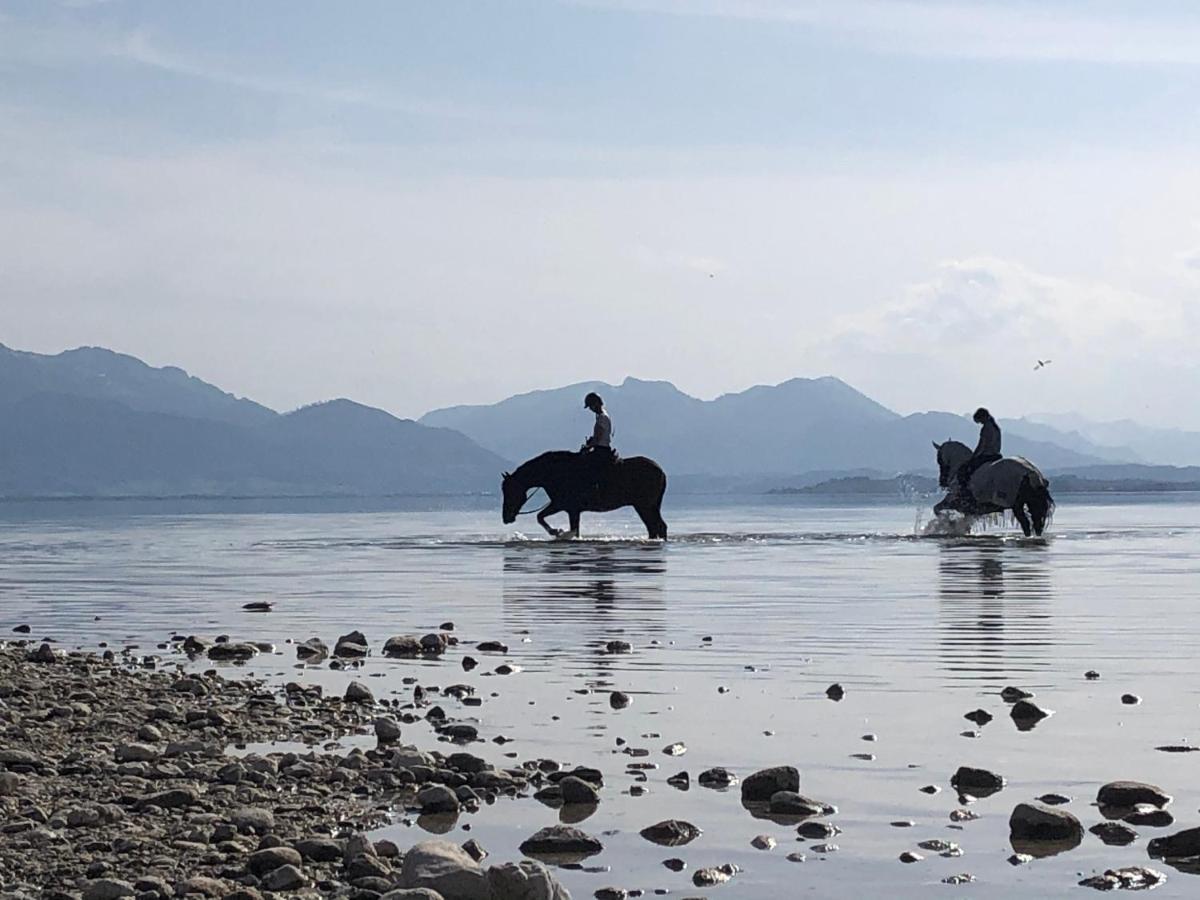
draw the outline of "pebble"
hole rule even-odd
[[[1127,693],[1121,696],[1121,703],[1127,705],[1139,705],[1143,700],[1138,695]]]
[[[754,848],[765,851],[773,850],[777,845],[777,840],[771,836],[763,834],[759,834],[752,839],[751,844]]]
[[[1105,821],[1095,825],[1088,829],[1090,833],[1095,834],[1105,845],[1118,846],[1125,846],[1136,840],[1138,836],[1137,832],[1132,828],[1119,822]]]
[[[825,692],[828,698],[836,702],[844,698],[845,692],[844,688],[839,683],[834,683],[827,688]]]
[[[1110,869],[1099,875],[1085,878],[1079,882],[1080,886],[1089,887],[1103,891],[1109,891],[1114,889],[1127,890],[1150,890],[1166,882],[1166,875],[1149,867],[1131,866],[1118,869]]]
[[[969,873],[961,873],[942,878],[942,883],[955,886],[975,882],[975,876]]]
[[[910,851],[905,851],[900,854],[899,859],[902,863],[909,863],[909,864],[923,861],[925,857],[923,855]]]
[[[1001,696],[1004,701],[1011,703],[1024,699],[1030,699],[1034,697],[1034,693],[1012,686],[1007,686],[1001,692]]]
[[[681,846],[690,843],[702,834],[701,829],[689,822],[683,820],[669,819],[644,828],[640,831],[640,835],[646,840],[661,846]]]

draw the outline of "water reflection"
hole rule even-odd
[[[506,606],[517,615],[557,621],[588,619],[606,621],[619,613],[623,618],[622,624],[633,623],[652,630],[662,628],[665,603],[663,597],[666,556],[661,546],[591,543],[571,544],[532,544],[510,545],[505,548],[503,563],[503,595]]]
[[[1050,665],[1048,650],[1056,644],[1052,631],[1054,590],[1047,543],[1041,542],[975,538],[941,545],[938,563],[940,651],[941,668],[959,678],[994,678],[1011,672],[1026,672]]]

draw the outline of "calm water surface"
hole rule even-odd
[[[1099,784],[1116,779],[1148,780],[1174,793],[1175,829],[1200,825],[1200,754],[1166,754],[1156,746],[1200,741],[1200,624],[1197,616],[1200,503],[1178,502],[1063,503],[1047,540],[1026,540],[1003,528],[964,538],[922,538],[913,507],[825,508],[788,502],[681,502],[670,509],[671,543],[647,544],[633,515],[584,518],[585,541],[565,545],[502,527],[490,503],[459,503],[458,508],[355,511],[163,510],[142,504],[38,504],[0,509],[0,629],[27,621],[36,634],[87,647],[101,640],[151,647],[172,631],[276,641],[282,653],[258,658],[247,670],[274,679],[316,679],[339,691],[353,676],[324,669],[298,670],[286,641],[362,629],[376,648],[392,633],[421,633],[451,619],[462,641],[505,640],[511,652],[464,674],[457,650],[440,662],[370,661],[365,669],[376,696],[410,693],[400,680],[415,673],[427,684],[473,683],[486,702],[457,714],[477,717],[483,736],[507,735],[514,743],[470,748],[500,764],[540,757],[600,767],[606,775],[603,804],[581,827],[602,839],[606,849],[582,870],[558,873],[578,898],[608,884],[694,897],[693,869],[732,861],[744,870],[712,897],[1084,895],[1079,878],[1111,867],[1148,863],[1146,841],[1164,831],[1146,828],[1129,848],[1106,847],[1090,833],[1078,849],[1016,868],[1009,865],[1008,816],[1015,804],[1049,791],[1067,794],[1085,829],[1101,819],[1092,802]],[[836,852],[815,855],[791,828],[754,818],[740,806],[738,791],[676,790],[665,783],[669,774],[723,766],[741,775],[775,763],[800,767],[803,792],[838,806]],[[451,838],[477,837],[497,860],[519,857],[517,844],[558,814],[532,800],[498,803],[460,821]],[[1005,790],[971,805],[980,818],[953,829],[947,815],[959,805],[947,779],[960,764],[987,767],[1009,779]],[[1028,732],[1017,731],[998,692],[1010,683],[1028,689],[1055,714]],[[638,830],[669,816],[693,821],[705,834],[688,847],[667,850],[641,840]],[[902,865],[898,854],[931,837],[958,842],[965,855]],[[1200,879],[1151,862],[1169,875],[1158,896],[1196,896]],[[655,762],[642,797],[629,796],[631,762]],[[406,844],[424,832],[399,820],[383,833]],[[423,724],[406,728],[405,740],[430,748],[434,736]],[[635,696],[631,708],[613,712],[606,695],[615,688]],[[634,645],[630,655],[604,655],[599,648],[616,637]],[[997,717],[979,730],[962,716],[979,706]],[[762,832],[780,841],[774,852],[754,851],[749,840]],[[653,751],[644,761],[620,754],[617,739]],[[940,879],[962,871],[978,877],[974,884],[949,888]],[[689,870],[676,875],[660,865],[670,855],[687,859]],[[274,600],[271,615],[245,613],[244,602]],[[522,668],[509,677],[486,674],[503,660]],[[689,749],[680,759],[663,755],[662,747],[679,740]],[[832,681],[846,688],[841,703],[824,696]],[[1121,705],[1126,691],[1145,698],[1139,706]],[[809,855],[802,865],[784,859],[794,849]],[[917,790],[930,782],[944,788],[933,797]]]

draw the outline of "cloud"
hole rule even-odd
[[[880,52],[940,57],[1059,61],[1123,64],[1200,64],[1200,20],[1186,16],[1172,17],[1139,5],[1136,15],[1116,16],[1093,12],[1086,6],[1052,2],[1035,4],[1000,3],[912,2],[905,0],[560,0],[571,5],[633,13],[749,20],[819,30]]]
[[[840,318],[827,338],[810,346],[809,356],[835,361],[852,381],[886,403],[903,410],[942,408],[967,410],[981,403],[1018,413],[1039,406],[1102,415],[1118,412],[1123,416],[1159,422],[1179,421],[1179,403],[1200,388],[1200,372],[1193,362],[1197,317],[1183,300],[1161,298],[1104,283],[1041,273],[1012,260],[978,257],[943,262],[931,276],[866,311]],[[1036,359],[1053,359],[1051,366],[1035,372]]]
[[[1151,298],[1102,283],[1073,280],[1039,273],[1013,261],[982,257],[944,262],[931,279],[911,286],[898,299],[841,321],[838,335],[878,349],[900,347],[938,352],[976,352],[982,347],[1029,347],[1031,352],[1047,352],[1054,347],[1069,349],[1087,347],[1112,351],[1153,348],[1157,353],[1182,351],[1186,348],[1174,345],[1187,316],[1181,304]]]

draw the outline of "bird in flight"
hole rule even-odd
[[[1047,359],[1045,360],[1038,359],[1034,368],[1034,371],[1041,369],[1048,365],[1052,363],[1052,360]]]

